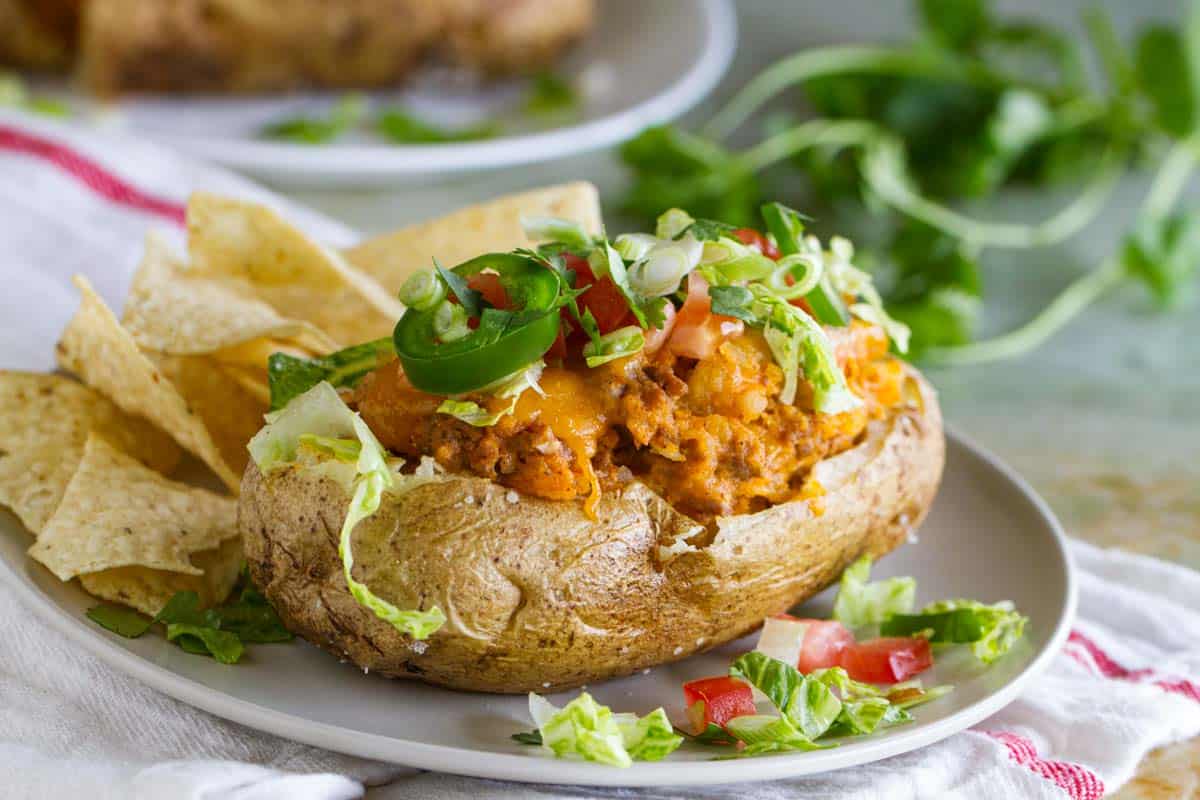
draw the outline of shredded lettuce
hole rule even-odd
[[[761,329],[775,359],[785,374],[785,384],[780,395],[781,402],[793,403],[801,370],[813,389],[814,407],[819,413],[836,414],[859,407],[863,402],[849,389],[832,344],[821,325],[801,309],[792,305],[760,282],[744,286],[714,285],[709,288],[714,312],[735,317]]]
[[[974,655],[983,663],[990,663],[1008,653],[1021,637],[1028,619],[1015,610],[1010,602],[1002,602],[990,605],[968,599],[952,599],[929,604],[917,614],[898,615],[886,621],[881,628],[881,634],[894,636],[927,635],[931,642],[969,644]]]
[[[622,255],[605,239],[589,256],[589,266],[597,278],[609,277],[627,302],[639,325],[642,329],[661,328],[665,321],[664,308],[668,301],[665,297],[646,297],[637,292],[631,284],[629,275]]]
[[[437,606],[425,611],[399,609],[353,578],[352,532],[357,524],[377,511],[384,491],[395,486],[396,478],[388,464],[386,451],[360,416],[349,409],[329,382],[322,382],[290,402],[282,411],[269,415],[268,424],[250,441],[249,450],[258,467],[265,473],[282,467],[294,461],[300,444],[315,445],[348,455],[354,448],[337,440],[349,440],[357,443],[358,451],[354,459],[356,472],[352,498],[339,538],[339,552],[347,585],[355,600],[400,631],[417,639],[425,639],[444,624],[446,617]],[[403,479],[410,485],[427,479],[413,476]]]
[[[723,235],[716,239],[704,242],[701,261],[708,270],[714,270],[722,276],[723,282],[742,280],[760,280],[768,278],[778,267],[777,263],[751,247],[731,237]]]
[[[633,760],[659,760],[675,750],[684,739],[675,734],[662,708],[640,718],[632,714],[614,715],[609,708],[598,703],[588,693],[584,692],[560,709],[537,694],[529,693],[530,713],[541,737],[542,746],[557,757],[579,759],[621,767],[629,767]]]
[[[302,434],[299,438],[300,445],[309,447],[320,453],[331,456],[340,461],[352,463],[357,461],[361,453],[362,446],[358,440],[320,436],[312,434]]]
[[[657,761],[664,758],[680,746],[683,740],[675,731],[664,710],[660,707],[645,716],[639,718],[636,714],[624,713],[614,715],[621,733],[626,749],[634,760]]]
[[[475,402],[452,398],[448,398],[439,405],[435,412],[452,416],[475,427],[489,427],[495,425],[501,418],[514,412],[521,394],[528,388],[543,394],[538,382],[546,364],[540,360],[483,388],[477,393],[488,394],[501,398],[509,398],[510,402],[498,411],[492,412]]]
[[[513,413],[519,398],[513,397],[508,405],[495,412],[490,412],[485,408],[472,401],[461,401],[448,398],[441,403],[436,409],[437,413],[446,414],[476,427],[489,427],[495,425],[504,416]]]
[[[916,581],[910,577],[896,577],[869,583],[872,560],[869,556],[863,556],[844,571],[833,611],[833,618],[852,628],[882,623],[893,615],[910,613],[915,603]]]
[[[829,746],[815,743],[798,730],[788,718],[771,715],[747,715],[731,719],[726,725],[726,730],[746,746],[738,753],[727,757],[740,758],[780,752],[818,750]]]
[[[732,665],[730,671],[731,676],[741,678],[763,693],[800,734],[811,741],[823,735],[838,717],[842,703],[828,685],[818,677],[805,676],[791,665],[756,651],[740,656]]]
[[[907,353],[911,332],[907,326],[891,317],[885,309],[882,298],[875,286],[870,274],[851,265],[854,254],[853,244],[847,239],[835,236],[831,238],[829,251],[824,254],[824,265],[832,286],[836,292],[862,297],[862,302],[851,304],[848,311],[858,318],[881,327],[901,353]]]
[[[594,340],[584,345],[583,352],[588,368],[594,368],[616,359],[633,355],[641,351],[645,345],[645,336],[641,328],[634,326],[627,326],[601,336]]]

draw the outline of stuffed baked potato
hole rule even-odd
[[[795,213],[774,205],[764,210],[769,236],[668,212],[655,232],[605,241],[559,219],[532,222],[545,246],[491,255],[411,279],[401,294],[408,308],[391,337],[321,359],[272,358],[273,417],[251,444],[238,515],[252,575],[291,631],[371,671],[462,689],[508,693],[567,688],[669,662],[732,640],[829,585],[859,555],[883,555],[904,541],[932,504],[944,462],[941,417],[934,392],[915,370],[889,353],[889,340],[902,347],[905,330],[885,314],[867,275],[851,267],[848,243],[837,241],[827,250],[803,236]]]

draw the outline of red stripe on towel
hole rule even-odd
[[[1071,631],[1065,652],[1082,665],[1099,673],[1107,678],[1130,681],[1137,683],[1150,683],[1172,693],[1200,702],[1200,685],[1188,679],[1161,675],[1149,668],[1131,670],[1118,663],[1091,639],[1078,631]]]
[[[61,144],[6,126],[0,126],[0,149],[23,153],[48,161],[78,180],[97,194],[115,203],[162,217],[182,226],[185,222],[186,211],[183,205],[145,193],[109,171],[94,161]]]
[[[1072,800],[1100,800],[1104,793],[1104,785],[1097,775],[1081,765],[1062,761],[1044,759],[1038,754],[1033,742],[1026,738],[1010,732],[998,731],[984,732],[1005,745],[1012,761],[1053,782],[1065,791]]]

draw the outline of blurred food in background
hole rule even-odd
[[[400,84],[426,63],[448,64],[484,77],[535,73],[546,68],[593,27],[595,0],[292,0],[284,7],[272,0],[174,0],[165,3],[140,0],[0,0],[0,64],[42,71],[72,71],[85,88],[102,98],[131,93],[253,93],[305,88],[372,88]]]
[[[817,213],[816,230],[851,230],[870,246],[858,253],[856,265],[873,272],[892,313],[912,329],[912,356],[931,362],[966,364],[1019,356],[1039,346],[1103,294],[1122,284],[1141,283],[1159,307],[1181,306],[1194,291],[1200,258],[1200,215],[1177,206],[1200,155],[1200,4],[1194,4],[1185,25],[1146,23],[1125,42],[1098,5],[1083,13],[1084,36],[1034,20],[1006,18],[986,0],[916,0],[917,34],[911,41],[801,49],[750,79],[697,133],[665,125],[648,129],[621,149],[633,179],[623,209],[643,220],[676,206],[695,214],[750,225],[763,199],[777,197]],[[985,289],[978,260],[988,248],[1022,250],[1064,242],[1097,218],[1123,174],[1148,166],[1157,171],[1142,207],[1129,215],[1124,243],[1103,262],[1070,283],[1026,324],[992,339],[974,340]],[[1016,185],[1045,194],[1069,188],[1070,197],[1055,214],[1031,222],[976,219],[957,208]]]

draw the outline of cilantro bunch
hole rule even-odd
[[[1075,37],[1038,23],[997,18],[987,0],[916,0],[920,29],[915,41],[898,45],[828,47],[801,51],[772,65],[749,82],[697,134],[668,126],[651,127],[621,148],[634,180],[624,203],[626,211],[647,218],[673,206],[738,225],[753,225],[759,205],[767,195],[870,221],[876,245],[861,256],[861,265],[874,271],[892,315],[912,328],[912,353],[925,360],[942,363],[976,363],[1020,355],[1037,347],[1108,290],[1133,280],[1143,284],[1162,308],[1178,305],[1190,294],[1200,254],[1200,216],[1176,209],[1178,198],[1200,155],[1200,2],[1195,2],[1182,29],[1158,24],[1142,27],[1131,43],[1122,42],[1104,12],[1094,8],[1083,15],[1087,37]],[[984,293],[978,259],[989,248],[1024,249],[1043,247],[1069,239],[1097,217],[1123,174],[1157,164],[1156,178],[1119,251],[1072,283],[1023,326],[985,342],[972,340]],[[1074,199],[1048,218],[1029,224],[986,221],[963,214],[953,206],[1017,185],[1043,189],[1067,182],[1078,186]],[[742,150],[726,143],[753,119],[761,122],[762,138]],[[1101,66],[1102,80],[1091,83],[1084,65],[1089,54]],[[800,115],[792,90],[799,90],[809,113]]]

